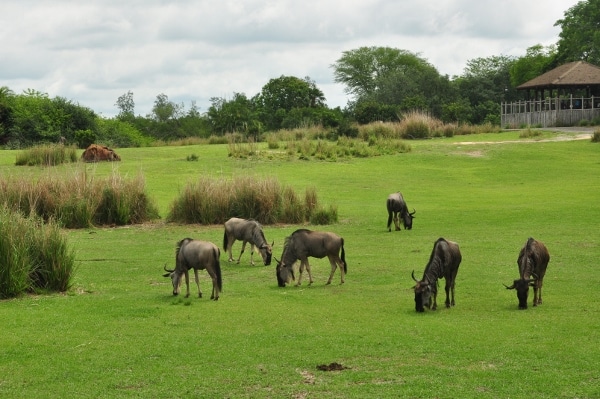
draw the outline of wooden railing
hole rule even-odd
[[[541,100],[506,102],[501,103],[501,123],[503,127],[507,127],[516,128],[524,126],[540,126],[544,127],[557,126],[572,126],[577,125],[583,120],[591,121],[592,119],[600,117],[600,97],[578,97],[571,96],[567,97],[562,97],[548,98]]]

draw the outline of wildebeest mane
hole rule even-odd
[[[529,278],[534,272],[533,268],[534,262],[532,262],[532,258],[536,255],[533,248],[534,238],[530,237],[527,242],[520,254],[519,260],[519,264],[520,278],[522,279]]]
[[[430,259],[424,272],[424,279],[426,279],[428,283],[432,283],[444,275],[445,252],[438,247],[443,243],[447,243],[444,238],[440,238],[434,243],[434,247],[430,255]]]
[[[178,242],[176,246],[176,259],[178,260],[180,252],[184,244],[185,243],[193,240],[192,238],[186,237]],[[183,265],[180,266],[179,262],[177,261],[176,264],[176,270],[179,270],[183,268]],[[190,268],[186,266],[187,270],[188,269]]]

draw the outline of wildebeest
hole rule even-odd
[[[400,192],[396,192],[389,195],[386,202],[387,206],[388,216],[388,220],[387,225],[388,231],[391,231],[391,227],[392,219],[394,222],[396,232],[397,231],[401,230],[399,222],[398,214],[402,220],[405,229],[408,230],[412,229],[412,224],[415,212],[414,208],[412,213],[409,213],[405,200]]]
[[[550,258],[549,252],[543,243],[530,237],[520,251],[517,261],[520,275],[520,279],[514,281],[510,287],[505,285],[506,289],[516,289],[519,302],[519,309],[527,309],[527,303],[529,286],[534,287],[534,293],[533,306],[537,306],[538,304],[542,304],[542,290],[543,280]]]
[[[226,221],[224,225],[225,228],[223,240],[223,249],[228,252],[230,262],[234,260],[232,254],[232,246],[237,239],[243,242],[240,254],[236,263],[239,264],[241,257],[244,252],[246,244],[250,242],[251,248],[251,252],[250,257],[251,265],[254,265],[253,258],[253,254],[256,247],[261,254],[265,266],[271,265],[272,249],[273,242],[270,246],[265,238],[261,225],[256,220],[248,220],[234,217]]]
[[[276,273],[277,280],[280,287],[284,287],[290,279],[295,280],[293,266],[297,259],[301,261],[299,269],[299,277],[297,285],[301,285],[302,273],[305,267],[309,277],[309,284],[313,283],[308,257],[323,258],[327,256],[330,262],[331,268],[331,272],[327,284],[331,283],[335,270],[339,265],[341,277],[341,284],[344,284],[344,276],[347,272],[347,264],[345,258],[344,239],[336,234],[329,232],[312,231],[307,229],[299,229],[294,232],[288,237],[285,240],[281,261],[277,260]]]
[[[213,287],[211,297],[211,299],[218,300],[222,287],[222,280],[220,264],[220,250],[214,243],[186,238],[177,243],[176,254],[176,266],[174,270],[168,270],[165,263],[164,269],[168,272],[162,276],[167,277],[171,277],[173,286],[173,295],[178,295],[180,291],[181,281],[182,274],[184,275],[187,289],[186,298],[190,296],[189,281],[189,269],[194,269],[196,283],[198,287],[199,298],[203,297],[199,282],[198,270],[206,269],[212,280]]]
[[[458,244],[440,237],[435,243],[422,278],[420,281],[415,278],[413,269],[412,277],[416,284],[413,288],[415,295],[415,307],[417,312],[423,312],[425,307],[436,310],[437,306],[437,280],[444,277],[446,281],[445,285],[446,299],[445,303],[448,308],[455,305],[454,290],[456,277],[462,258]],[[431,307],[430,298],[433,293],[433,307]],[[451,302],[449,296],[451,290]]]

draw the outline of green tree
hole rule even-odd
[[[345,92],[358,98],[372,95],[378,91],[391,80],[401,79],[405,82],[413,83],[412,74],[418,72],[435,71],[435,68],[424,59],[409,51],[386,47],[363,47],[345,52],[333,65],[335,82],[345,85]]]
[[[320,108],[325,107],[325,98],[323,92],[317,87],[315,82],[308,77],[302,79],[292,76],[283,76],[272,79],[263,87],[260,94],[255,97],[255,101],[260,110],[261,119],[267,130],[276,130],[283,127],[283,122],[293,109],[313,108]],[[311,123],[317,123],[314,119]]]
[[[9,132],[11,131],[13,124],[13,114],[12,105],[14,94],[8,87],[2,86],[0,89],[0,145],[6,144],[9,140]]]
[[[132,91],[128,91],[128,92],[118,97],[117,102],[114,104],[118,107],[119,111],[117,118],[121,120],[130,121],[134,119],[135,104]]]
[[[254,102],[246,97],[245,93],[234,93],[232,100],[218,97],[214,97],[210,99],[211,104],[206,115],[214,133],[221,134],[236,132],[255,135],[260,132],[261,128],[260,123],[256,114]]]
[[[458,98],[466,99],[472,108],[471,118],[468,122],[476,124],[480,124],[487,120],[495,120],[499,117],[500,109],[499,104],[503,101],[508,100],[516,96],[515,90],[511,88],[510,74],[510,70],[514,62],[514,57],[501,55],[469,60],[462,76],[455,79],[453,83],[457,91]],[[494,107],[489,106],[493,103]]]
[[[96,115],[92,110],[74,103],[61,97],[50,99],[47,94],[29,89],[21,95],[14,96],[12,100],[12,124],[9,133],[11,145],[17,147],[28,146],[40,142],[57,143],[64,138],[69,143],[76,142],[76,132],[89,130],[93,133],[97,132]]]
[[[553,63],[556,56],[556,46],[552,45],[547,47],[538,44],[527,48],[525,56],[517,58],[509,69],[511,86],[516,87],[544,73],[553,68]]]
[[[442,105],[452,93],[452,88],[448,76],[441,76],[435,67],[418,55],[409,51],[386,47],[361,47],[361,48],[345,52],[332,66],[334,70],[334,81],[344,84],[346,93],[354,96],[355,100],[350,107],[355,111],[359,112],[360,116],[355,113],[355,119],[364,121],[368,114],[381,116],[382,112],[373,109],[380,107],[385,111],[385,106],[393,106],[397,109],[403,111],[415,109],[425,109],[438,117],[441,113]]]
[[[583,60],[596,65],[600,65],[600,0],[587,0],[585,1],[580,1],[564,13],[564,18],[558,20],[554,26],[559,26],[561,30],[558,43],[557,59],[559,63],[563,63],[572,61]]]
[[[184,108],[183,104],[177,104],[169,100],[167,94],[162,94],[157,95],[152,111],[151,118],[158,122],[166,122],[170,120],[175,120],[179,118],[182,114]]]

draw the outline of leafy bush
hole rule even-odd
[[[52,221],[45,223],[38,217],[25,218],[18,212],[11,211],[7,206],[1,206],[0,211],[0,298],[13,297],[27,291],[45,290],[56,291],[66,291],[70,287],[72,274],[74,269],[74,252],[70,250],[64,237],[61,233],[58,225]]]
[[[98,128],[99,126],[96,142],[100,142],[110,147],[142,147],[149,146],[153,139],[145,136],[134,126],[128,122],[122,121],[118,119],[99,119]]]
[[[600,130],[595,130],[591,138],[591,142],[596,143],[600,142]]]

